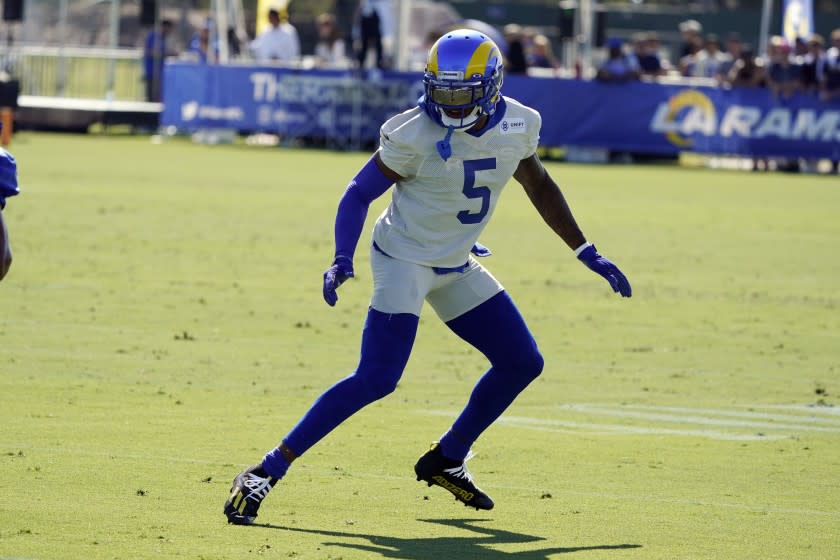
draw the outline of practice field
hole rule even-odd
[[[366,154],[234,146],[201,146],[178,140],[155,145],[146,138],[22,134],[14,138],[23,194],[10,200],[5,212],[16,260],[0,294],[0,559],[229,559],[248,558],[461,560],[636,559],[831,559],[840,556],[840,258],[840,179],[655,167],[550,165],[588,237],[627,273],[635,292],[629,301],[613,295],[605,281],[585,268],[542,222],[517,183],[510,184],[482,241],[496,253],[485,262],[518,302],[547,359],[544,373],[479,441],[469,465],[478,482],[497,502],[493,512],[468,511],[443,490],[415,482],[412,464],[449,425],[487,364],[448,331],[427,307],[413,356],[396,393],[362,411],[300,459],[263,505],[256,528],[228,526],[221,510],[234,475],[276,444],[320,392],[356,366],[360,329],[370,295],[369,231],[385,199],[373,207],[356,258],[358,278],[342,287],[337,308],[328,308],[321,299],[321,274],[331,259],[335,203]]]

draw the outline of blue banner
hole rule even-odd
[[[840,103],[825,104],[815,96],[799,95],[787,100],[777,99],[766,89],[738,88],[691,87],[638,82],[621,84],[567,80],[540,80],[512,77],[505,82],[505,93],[540,111],[543,117],[542,143],[546,145],[570,145],[600,147],[621,151],[660,154],[675,154],[681,151],[739,155],[840,159]]]
[[[418,75],[387,74],[375,80],[363,80],[345,71],[296,70],[267,67],[221,66],[176,63],[166,65],[164,73],[164,106],[161,123],[187,129],[212,128],[230,128],[241,130],[269,132],[291,137],[327,138],[341,143],[378,141],[380,125],[390,117],[411,107],[422,94],[422,81]]]
[[[588,81],[507,76],[502,92],[540,111],[543,121],[541,144],[547,146],[588,146],[620,151],[670,155],[683,151],[722,154],[840,159],[840,103],[825,104],[813,96],[800,95],[787,100],[775,99],[766,89],[732,89],[641,83],[608,84]],[[285,136],[325,138],[335,143],[356,145],[378,141],[378,127],[388,118],[414,105],[423,91],[419,74],[386,73],[379,79],[363,79],[341,71],[301,71],[263,67],[167,64],[164,74],[164,110],[161,123],[186,129],[221,128],[278,133]]]

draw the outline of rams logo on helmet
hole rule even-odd
[[[482,115],[493,115],[500,98],[500,90],[503,79],[503,59],[498,46],[486,36],[473,30],[461,29],[444,34],[431,48],[424,76],[425,105],[431,117],[441,126],[457,128],[466,128],[475,124]]]

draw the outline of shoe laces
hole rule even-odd
[[[249,490],[245,498],[258,501],[262,501],[271,489],[270,480],[248,472],[242,484]]]
[[[472,475],[467,468],[466,462],[476,455],[470,450],[462,463],[458,466],[452,468],[442,469],[447,473],[457,478],[465,480],[470,483],[473,483]]]

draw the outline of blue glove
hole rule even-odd
[[[323,296],[327,304],[334,307],[338,299],[336,289],[348,279],[354,277],[353,264],[351,259],[343,256],[338,256],[330,267],[323,273]]]
[[[485,257],[490,256],[494,253],[487,247],[477,242],[472,247],[470,252],[474,255],[478,257]]]
[[[609,282],[614,292],[620,293],[624,297],[631,297],[632,291],[630,284],[624,274],[620,271],[616,265],[606,258],[600,255],[594,245],[589,245],[578,255],[578,259],[582,261],[588,268],[602,276]]]

